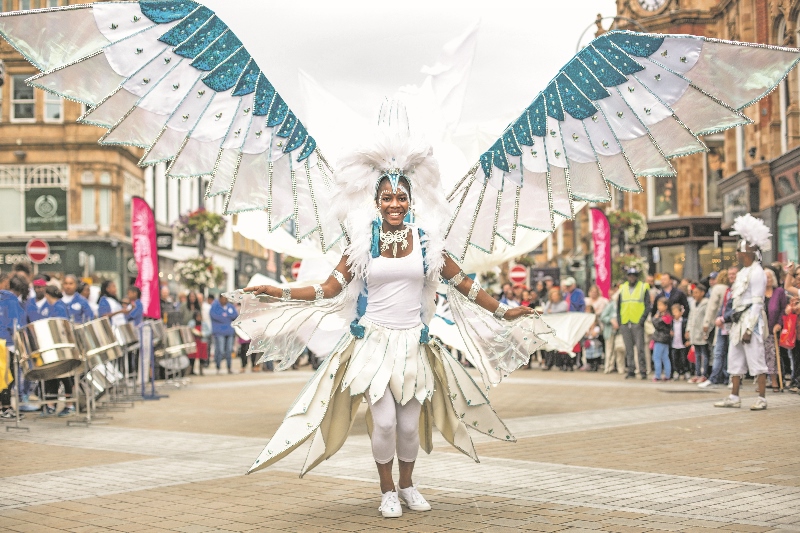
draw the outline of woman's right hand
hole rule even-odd
[[[257,296],[260,295],[265,295],[277,298],[280,298],[282,295],[282,289],[274,286],[268,285],[263,285],[259,286],[253,286],[243,289],[244,292],[253,294]]]

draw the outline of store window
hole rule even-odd
[[[46,0],[46,7],[58,7],[59,5],[59,0]]]
[[[63,99],[56,95],[46,92],[45,93],[45,112],[44,121],[51,123],[63,123]]]
[[[34,89],[26,84],[25,81],[29,76],[25,75],[15,75],[11,77],[12,83],[11,91],[12,95],[11,118],[12,122],[33,122],[35,118]]]
[[[662,219],[677,218],[679,214],[678,209],[677,176],[665,177],[651,177],[648,177],[648,184],[647,188],[649,219]]]
[[[32,8],[31,4],[31,0],[19,0],[20,9],[23,10],[28,10]]]
[[[719,271],[727,268],[737,263],[735,248],[735,244],[731,242],[724,242],[721,247],[715,247],[713,243],[709,243],[701,247],[699,251],[699,261],[701,278],[707,277],[712,271]]]
[[[795,205],[786,205],[781,208],[778,217],[778,261],[785,262],[791,261],[798,262],[798,217]]]
[[[719,184],[723,177],[725,160],[724,155],[724,143],[720,140],[705,140],[708,150],[704,155],[705,159],[705,177],[706,181],[705,194],[705,211],[707,215],[720,215],[722,212],[722,200],[719,190]]]
[[[664,246],[658,247],[658,251],[659,261],[656,262],[656,271],[659,273],[669,273],[680,279],[683,275],[685,259],[685,249],[683,245],[676,245],[674,246]]]

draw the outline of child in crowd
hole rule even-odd
[[[669,354],[671,338],[673,317],[669,313],[667,298],[662,296],[656,301],[657,311],[652,320],[654,326],[652,355],[655,375],[653,382],[670,380],[672,371]]]
[[[603,347],[600,339],[601,333],[601,326],[597,318],[585,335],[583,341],[583,347],[586,361],[586,365],[580,369],[594,372],[598,371],[601,358],[603,354]],[[586,312],[593,313],[591,306],[588,306]]]
[[[683,379],[688,380],[690,376],[688,357],[688,351],[689,341],[685,339],[685,334],[686,324],[683,318],[684,312],[684,308],[681,304],[675,303],[671,309],[673,319],[672,322],[672,339],[670,345],[670,357],[673,369],[677,374],[677,379]]]
[[[690,315],[687,330],[685,334],[685,339],[694,347],[695,357],[695,376],[688,381],[691,383],[701,383],[707,381],[709,363],[708,334],[703,331],[703,323],[708,303],[706,296],[707,290],[706,286],[702,284],[697,284],[693,289],[692,296],[695,303],[694,308]]]

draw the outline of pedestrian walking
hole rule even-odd
[[[232,373],[231,368],[231,360],[235,333],[232,323],[238,316],[238,312],[233,304],[229,302],[227,298],[224,294],[220,294],[211,306],[210,313],[215,350],[215,362],[218,374],[221,368],[221,363],[224,359],[227,363],[228,374]]]
[[[671,379],[672,373],[672,367],[669,355],[670,345],[672,338],[672,324],[673,318],[669,311],[667,299],[664,297],[659,297],[656,301],[656,313],[652,320],[654,328],[653,339],[653,358],[654,376],[653,381],[667,381]]]
[[[645,359],[644,334],[644,324],[650,313],[649,285],[639,280],[639,271],[635,268],[629,268],[626,273],[627,281],[621,285],[619,293],[619,301],[617,319],[625,346],[626,352],[627,374],[625,379],[634,378],[636,369],[635,356],[638,356],[639,369],[642,380],[647,378],[647,364]]]
[[[688,381],[691,383],[701,383],[706,381],[708,377],[709,358],[708,339],[708,335],[704,330],[703,325],[709,300],[706,296],[708,290],[706,286],[702,284],[698,284],[693,288],[692,295],[695,304],[695,308],[688,321],[686,338],[694,349],[695,357],[695,375]]]

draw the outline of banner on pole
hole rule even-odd
[[[593,229],[594,259],[596,275],[596,283],[601,292],[604,297],[608,298],[611,286],[611,238],[610,225],[606,216],[600,209],[592,208],[591,212]]]
[[[138,276],[135,284],[141,291],[141,299],[145,318],[161,319],[158,271],[159,272],[156,236],[156,226],[152,210],[145,200],[139,197],[132,197],[132,210],[131,229],[134,259],[138,269]]]

